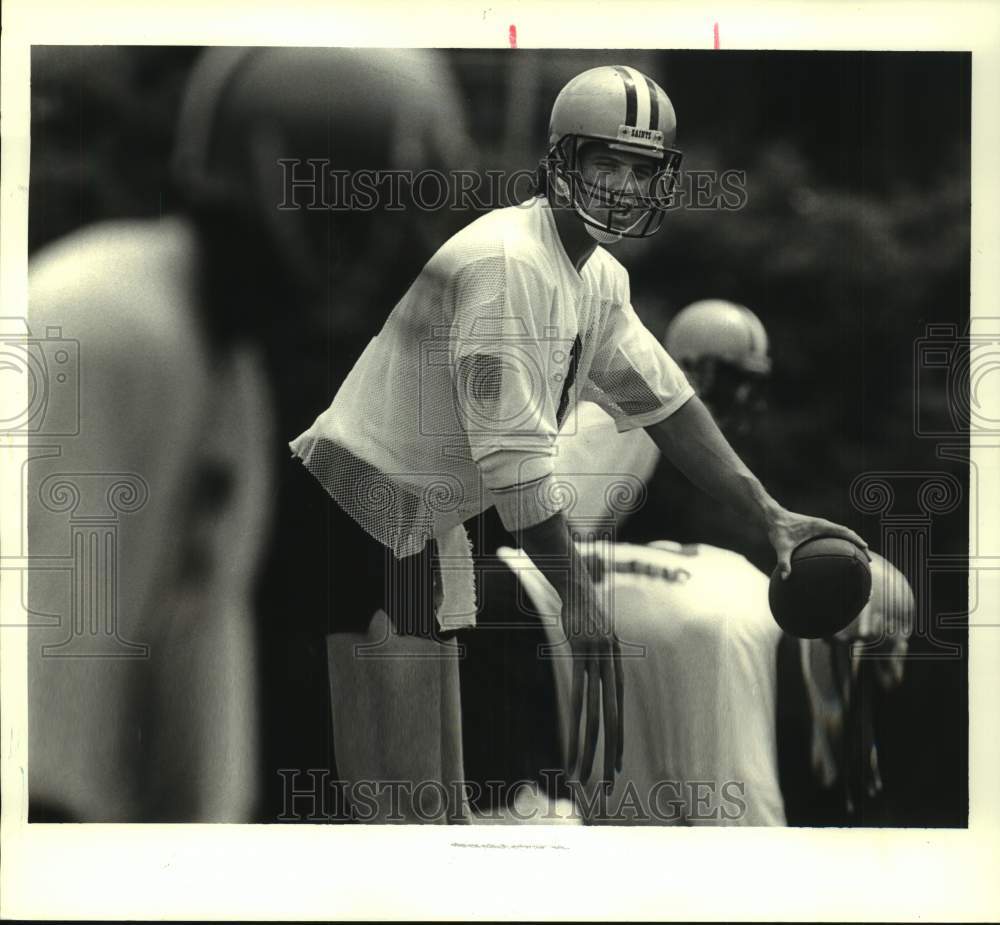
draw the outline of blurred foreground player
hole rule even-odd
[[[671,202],[681,154],[672,147],[677,122],[669,98],[652,80],[630,67],[600,67],[581,73],[564,87],[554,103],[540,194],[519,206],[493,211],[464,228],[439,249],[366,349],[325,412],[291,444],[293,452],[320,481],[339,506],[345,556],[338,564],[347,582],[369,574],[368,600],[354,613],[342,613],[341,631],[332,639],[340,678],[334,691],[335,748],[355,781],[433,781],[444,794],[461,778],[461,750],[457,734],[458,662],[452,631],[473,621],[476,609],[472,551],[463,523],[494,505],[504,525],[557,589],[573,672],[572,710],[583,722],[583,734],[567,749],[572,772],[589,778],[601,723],[606,730],[603,772],[610,780],[621,757],[620,705],[623,697],[619,644],[572,539],[554,484],[556,436],[582,397],[601,405],[621,432],[643,427],[687,476],[766,533],[784,570],[793,546],[810,536],[826,532],[863,542],[846,528],[787,511],[771,498],[730,447],[672,359],[639,320],[630,304],[628,273],[604,248],[626,237],[647,237],[657,231]],[[386,801],[375,818],[422,819],[416,799],[395,814]],[[463,809],[441,806],[437,821]]]
[[[252,301],[235,309],[213,278],[213,249],[193,216],[180,209],[157,220],[109,221],[85,227],[39,250],[29,266],[29,318],[35,330],[55,326],[79,345],[79,433],[69,437],[33,436],[29,472],[29,538],[33,556],[62,555],[72,520],[81,524],[72,573],[31,576],[28,601],[33,612],[59,618],[29,631],[29,818],[41,821],[106,822],[249,822],[258,794],[256,661],[253,596],[270,510],[271,471],[268,446],[273,439],[271,401]],[[242,234],[235,218],[223,226],[234,237]]]
[[[100,822],[256,820],[262,791],[278,790],[278,775],[261,778],[261,667],[268,707],[278,701],[279,723],[294,727],[296,713],[285,700],[292,659],[300,676],[305,658],[289,645],[258,646],[257,612],[264,608],[268,642],[300,638],[294,620],[313,618],[320,641],[325,627],[324,523],[311,535],[304,517],[283,538],[280,553],[316,549],[322,561],[305,577],[268,544],[276,502],[287,498],[287,479],[275,484],[275,467],[288,458],[278,434],[292,426],[286,410],[323,395],[337,367],[330,348],[330,318],[350,318],[346,296],[360,285],[352,248],[373,227],[325,209],[279,208],[288,196],[310,196],[309,183],[292,185],[281,162],[328,161],[330,166],[398,166],[399,156],[421,165],[439,138],[447,148],[461,143],[460,118],[441,123],[448,110],[425,101],[448,98],[435,53],[223,48],[206,51],[194,68],[182,108],[173,164],[175,211],[157,221],[107,223],[84,229],[42,250],[31,266],[29,309],[33,326],[56,326],[79,343],[81,374],[79,436],[34,439],[29,530],[33,553],[62,553],[67,525],[58,484],[76,479],[85,503],[122,477],[135,495],[117,493],[124,507],[117,529],[117,558],[87,560],[81,595],[46,575],[31,581],[31,610],[61,617],[60,626],[32,629],[30,652],[30,799],[35,818]],[[319,671],[314,703],[326,703],[325,653],[317,646]],[[266,556],[269,594],[259,595],[259,576]],[[106,610],[80,612],[92,594]],[[325,713],[312,732],[325,745]]]

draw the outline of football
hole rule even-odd
[[[830,637],[850,624],[868,602],[872,585],[871,571],[867,554],[852,542],[840,538],[821,537],[808,540],[794,550],[791,557],[792,570],[788,578],[783,580],[777,567],[772,574],[769,589],[769,605],[776,622],[786,632],[799,638],[809,639]]]

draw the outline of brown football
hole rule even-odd
[[[792,570],[787,579],[782,580],[777,567],[772,574],[769,589],[769,603],[772,614],[780,627],[792,636],[809,639],[830,637],[847,626],[861,612],[870,597],[872,581],[868,557],[862,549],[850,541],[832,537],[818,537],[804,542],[793,551],[791,558]]]

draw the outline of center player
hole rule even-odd
[[[569,747],[571,771],[586,779],[591,773],[601,719],[605,729],[604,769],[609,781],[622,759],[620,646],[571,538],[553,476],[555,436],[571,420],[578,398],[590,399],[612,416],[619,432],[642,427],[683,473],[766,534],[786,575],[792,548],[813,535],[836,535],[864,545],[852,531],[831,522],[790,512],[776,502],[732,450],[675,362],[640,322],[630,304],[628,273],[601,245],[655,233],[669,207],[682,154],[672,146],[677,125],[672,104],[660,86],[633,68],[592,68],[570,81],[556,99],[551,117],[548,155],[542,160],[540,194],[518,206],[489,212],[454,236],[430,260],[353,368],[328,410],[291,444],[293,452],[321,482],[344,512],[335,528],[344,595],[338,602],[339,631],[331,639],[334,740],[339,772],[348,782],[427,781],[438,795],[461,775],[461,742],[457,735],[458,661],[451,630],[474,621],[475,608],[470,544],[462,524],[491,506],[557,591],[573,665],[572,713],[585,720],[583,736]],[[378,802],[378,819],[452,819],[452,811],[424,812],[415,791]]]

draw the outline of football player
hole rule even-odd
[[[357,591],[353,601],[339,600],[340,633],[334,637],[334,738],[338,761],[353,780],[429,780],[447,793],[448,774],[461,772],[460,742],[450,724],[457,708],[458,670],[452,630],[475,619],[473,568],[464,522],[492,505],[516,540],[557,590],[573,666],[573,712],[583,720],[583,735],[568,748],[573,774],[590,777],[601,721],[605,730],[604,772],[609,781],[621,761],[623,680],[619,645],[570,534],[555,484],[555,439],[582,397],[608,412],[620,432],[641,427],[687,476],[766,534],[786,575],[792,548],[811,536],[830,533],[864,545],[855,533],[831,522],[790,512],[773,499],[733,451],[674,360],[639,320],[630,304],[628,273],[602,245],[656,233],[670,204],[680,162],[673,105],[660,86],[631,67],[591,68],[566,84],[554,103],[538,195],[520,205],[487,213],[451,237],[429,261],[355,365],[329,407],[290,447],[337,502],[342,584]],[[399,814],[382,802],[377,819],[422,817],[413,799]],[[369,585],[358,588],[358,575],[371,575]]]

